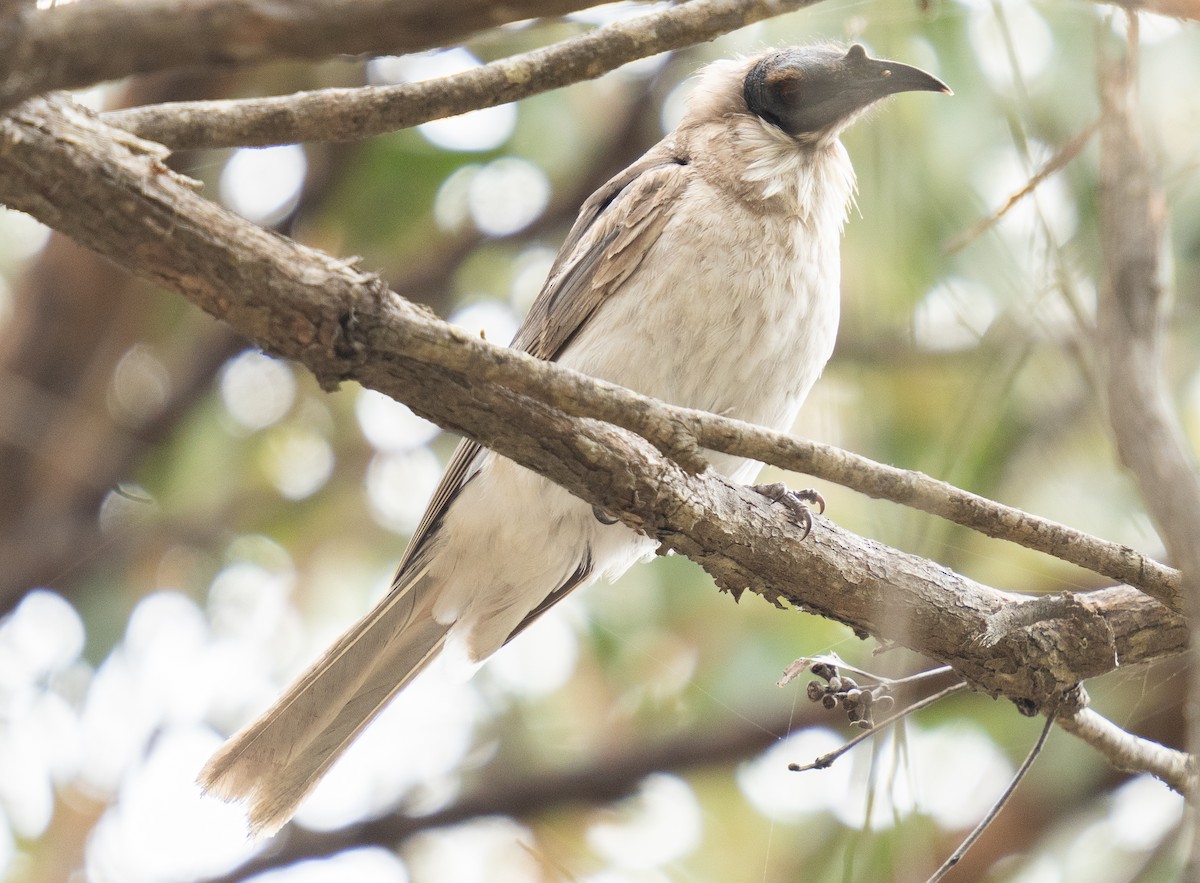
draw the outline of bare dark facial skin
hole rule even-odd
[[[917,68],[895,62],[869,57],[861,45],[855,44],[846,51],[831,47],[802,47],[782,50],[765,57],[745,77],[743,92],[749,110],[793,137],[807,139],[834,133],[871,104],[889,95],[905,91],[933,91],[949,93],[950,89],[935,77]]]

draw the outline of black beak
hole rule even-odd
[[[795,48],[768,53],[755,64],[746,77],[743,90],[748,109],[793,136],[808,140],[836,134],[871,104],[892,94],[909,91],[929,91],[952,94],[952,90],[939,79],[920,69],[893,61],[870,58],[861,45],[855,44],[847,51],[824,46]]]
[[[855,43],[845,57],[854,72],[852,76],[861,83],[865,93],[875,95],[869,101],[905,91],[929,91],[953,94],[952,90],[938,78],[921,69],[893,61],[870,58],[862,46]]]

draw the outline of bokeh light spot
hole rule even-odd
[[[264,450],[263,467],[269,479],[284,497],[291,500],[300,500],[310,496],[324,486],[332,473],[335,461],[333,450],[328,441],[318,433],[300,427],[285,427],[270,437]]]
[[[327,858],[305,860],[289,866],[247,878],[245,883],[344,883],[349,880],[358,883],[408,883],[410,878],[401,859],[388,850],[376,847],[365,847],[345,851]]]
[[[109,413],[118,421],[125,424],[136,426],[146,423],[158,414],[166,403],[170,394],[170,379],[166,368],[148,344],[138,343],[128,349],[118,362],[114,371],[107,399]]]
[[[307,162],[303,148],[297,144],[262,148],[243,148],[235,151],[222,170],[219,188],[222,201],[230,208],[250,221],[267,226],[282,220],[297,204],[307,172]]]
[[[968,18],[968,37],[974,52],[974,57],[993,86],[1002,89],[1011,86],[1016,76],[1006,46],[1006,31],[1016,49],[1014,59],[1020,67],[1020,74],[1027,82],[1044,71],[1052,58],[1053,40],[1045,20],[1031,4],[1009,0],[993,3],[988,0],[972,0],[966,4],[971,8]]]
[[[384,527],[401,534],[411,534],[416,528],[440,477],[441,465],[435,455],[425,447],[408,452],[380,453],[373,458],[367,472],[366,489],[373,517]]]
[[[692,852],[700,843],[703,830],[703,818],[699,802],[690,785],[680,777],[664,773],[654,773],[644,780],[637,795],[621,805],[619,811],[623,817],[620,821],[605,821],[594,825],[588,830],[587,841],[597,853],[619,867],[632,870],[655,868],[679,859]]]
[[[472,333],[480,334],[489,341],[500,344],[507,344],[513,339],[519,326],[518,319],[509,305],[491,300],[486,300],[471,304],[451,314],[449,321]]]
[[[0,206],[0,264],[14,264],[37,255],[48,241],[51,233],[50,228],[26,214]]]
[[[374,449],[383,452],[401,452],[413,450],[427,444],[437,436],[440,430],[436,425],[413,413],[407,406],[377,391],[363,388],[359,392],[355,401],[355,413],[364,436]]]
[[[533,163],[514,157],[504,157],[487,164],[472,177],[469,184],[468,199],[471,216],[480,231],[488,236],[506,236],[517,232],[532,223],[544,210],[550,198],[550,185],[544,173]]]
[[[441,230],[451,232],[460,230],[471,218],[470,200],[471,182],[482,167],[477,164],[467,164],[453,171],[441,184],[435,196],[433,211],[435,221]]]
[[[517,112],[515,104],[511,103],[473,111],[454,117],[432,121],[418,126],[418,131],[435,146],[454,151],[486,151],[496,149],[510,138],[516,126]],[[400,57],[395,56],[373,59],[368,65],[368,78],[374,85],[386,85],[435,79],[465,72],[482,66],[480,61],[469,51],[460,47],[446,50]]]
[[[11,687],[20,682],[38,680],[63,669],[75,661],[83,650],[85,634],[83,622],[74,608],[58,594],[45,590],[35,590],[26,595],[12,613],[0,622],[0,688]]]
[[[913,319],[914,337],[919,346],[928,350],[945,352],[970,349],[978,344],[996,316],[997,310],[993,294],[986,286],[968,279],[956,278],[943,281],[928,292],[915,308]]]
[[[249,350],[227,362],[221,373],[220,388],[223,402],[229,414],[240,427],[250,431],[257,431],[272,425],[284,417],[293,404],[296,390],[296,381],[290,367],[255,350]]]
[[[567,611],[563,606],[573,601],[570,597],[541,615],[521,636],[521,640],[508,643],[489,659],[486,666],[487,675],[514,695],[530,697],[549,695],[564,686],[574,672],[579,654],[578,637],[569,620]]]

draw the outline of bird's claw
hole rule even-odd
[[[770,484],[756,485],[751,488],[766,497],[773,503],[780,503],[788,510],[794,523],[803,530],[802,540],[806,538],[812,530],[813,522],[810,506],[816,506],[818,514],[823,514],[825,510],[825,500],[819,492],[812,488],[792,490],[780,482]]]

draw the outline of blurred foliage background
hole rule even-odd
[[[150,289],[14,212],[0,212],[0,824],[0,871],[10,880],[159,881],[254,878],[263,881],[923,881],[997,797],[1042,725],[985,696],[956,696],[820,772],[788,773],[853,733],[804,699],[804,682],[774,685],[793,658],[829,651],[885,674],[908,673],[926,664],[808,615],[774,609],[752,594],[737,605],[688,560],[662,559],[563,603],[466,683],[437,673],[404,694],[317,791],[292,829],[267,844],[246,844],[233,809],[200,799],[191,781],[203,760],[382,593],[454,443],[391,401],[351,386],[327,395],[304,372],[262,356],[173,294]],[[1098,165],[1095,142],[983,234],[969,233],[1097,116],[1098,47],[1120,45],[1124,16],[1083,0],[953,0],[916,5],[866,0],[824,4],[549,95],[360,143],[179,154],[172,162],[235,211],[336,255],[358,255],[403,294],[494,340],[507,340],[535,295],[580,201],[674,125],[694,69],[713,58],[785,43],[840,39],[939,73],[957,95],[895,98],[844,137],[859,174],[858,204],[844,238],[844,317],[837,351],[794,431],[935,477],[1157,555],[1162,549],[1114,455],[1097,389],[1091,335],[1099,259],[1093,197]],[[1001,881],[1167,881],[1179,876],[1181,800],[1156,781],[1120,775],[1067,733],[1054,732],[1032,778],[951,879]],[[1200,185],[1200,40],[1195,25],[1142,17],[1144,126],[1171,202],[1173,384],[1191,432],[1200,434]],[[94,106],[424,79],[562,38],[641,7],[621,6],[480,35],[465,47],[415,57],[156,76],[79,95]],[[821,486],[836,522],[1004,589],[1035,593],[1096,588],[1097,577],[899,507]],[[1121,725],[1174,746],[1182,743],[1182,663],[1117,673],[1089,686],[1098,708]],[[360,824],[396,809],[414,819],[393,828]]]

